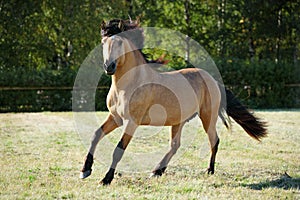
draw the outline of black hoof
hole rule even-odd
[[[207,170],[207,174],[209,174],[213,175],[214,173],[214,169],[208,168]]]
[[[86,170],[88,171],[80,172],[80,176],[79,177],[80,179],[84,179],[91,175],[91,170]]]
[[[163,168],[155,170],[154,170],[150,176],[150,177],[157,176],[155,177],[162,176],[166,169],[166,167],[163,167]]]
[[[86,178],[91,175],[93,162],[93,155],[89,153],[88,154],[87,156],[86,156],[83,168],[81,170],[80,174],[80,178],[82,179]]]
[[[99,184],[102,185],[109,185],[112,181],[114,177],[114,174],[115,170],[111,168],[110,168],[108,172],[107,172],[105,176]]]
[[[102,181],[101,180],[99,184],[102,185],[107,186],[105,185],[110,185],[110,184],[112,181],[113,180],[105,177]]]

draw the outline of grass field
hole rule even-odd
[[[0,157],[1,168],[0,181],[0,199],[218,199],[300,199],[300,110],[297,111],[264,111],[255,113],[260,117],[264,118],[269,123],[269,136],[260,143],[252,139],[234,123],[231,133],[222,128],[219,134],[221,141],[217,157],[215,174],[211,176],[205,174],[210,154],[200,154],[201,144],[195,143],[170,164],[165,175],[159,178],[148,179],[149,171],[159,162],[155,160],[149,170],[139,173],[132,173],[120,170],[109,187],[98,187],[97,183],[105,174],[107,167],[99,162],[94,163],[92,176],[84,180],[78,178],[80,169],[87,149],[74,127],[73,113],[18,113],[0,114],[0,138],[1,142]],[[142,145],[145,151],[160,145],[161,142],[167,144],[168,138],[167,134],[159,139],[150,142],[138,140],[131,142],[129,152],[134,150]],[[187,126],[183,134],[196,133],[201,141],[207,140],[206,136],[201,127]],[[105,117],[106,113],[96,113],[100,121]],[[112,141],[120,136],[118,132],[110,136]]]

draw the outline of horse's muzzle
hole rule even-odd
[[[106,72],[107,75],[113,75],[115,73],[116,69],[116,63],[114,60],[112,63],[111,61],[109,65],[106,64],[108,63],[104,63],[104,66],[103,67]]]

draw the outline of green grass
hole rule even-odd
[[[80,169],[87,150],[74,127],[73,113],[38,113],[0,114],[0,162],[1,166],[0,181],[0,199],[217,199],[300,199],[300,111],[263,111],[256,114],[269,122],[269,136],[260,143],[253,140],[234,123],[231,133],[222,128],[218,128],[221,141],[216,163],[216,175],[209,176],[205,173],[210,155],[205,145],[207,138],[201,127],[197,128],[193,125],[193,121],[184,128],[184,134],[196,133],[195,142],[183,149],[169,166],[165,175],[159,178],[148,179],[149,172],[158,163],[154,160],[148,171],[137,173],[119,170],[111,185],[107,187],[98,187],[98,183],[105,174],[108,163],[95,162],[92,175],[83,181],[78,178]],[[139,135],[130,145],[127,153],[138,151],[145,152],[168,143],[168,135],[143,137]],[[120,129],[108,136],[115,146],[120,136]],[[99,121],[103,120],[107,113],[97,113]],[[161,131],[167,134],[168,129]]]

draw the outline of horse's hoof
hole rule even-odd
[[[80,172],[80,176],[79,177],[80,179],[84,179],[91,175],[91,170],[86,170],[88,171]]]
[[[149,178],[154,177],[159,177],[163,175],[166,169],[166,167],[162,167],[164,168],[157,169],[152,172],[149,177]]]
[[[214,173],[214,169],[212,169],[208,168],[207,170],[207,174],[209,174],[213,175]]]
[[[101,181],[100,181],[99,185],[101,185],[106,186],[111,184],[112,180],[109,180],[105,178]]]
[[[153,172],[149,175],[149,179],[152,178],[157,178],[162,176],[157,174]]]

